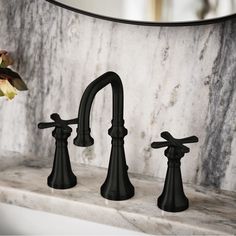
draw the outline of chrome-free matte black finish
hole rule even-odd
[[[163,210],[170,212],[177,212],[185,210],[189,207],[189,203],[188,199],[185,195],[183,188],[183,186],[180,165],[181,165],[180,160],[184,155],[184,154],[190,152],[189,148],[182,144],[187,143],[191,143],[198,142],[198,138],[196,136],[192,136],[187,138],[181,139],[177,139],[173,138],[169,132],[162,132],[160,136],[168,141],[166,142],[153,142],[150,147],[157,149],[157,148],[168,147],[165,151],[165,155],[168,159],[168,166],[163,192],[159,197],[157,203],[158,207]]]
[[[53,165],[52,171],[50,175],[48,177],[47,182],[48,186],[49,186],[56,189],[67,189],[72,187],[76,185],[77,181],[76,177],[72,171],[70,161],[67,145],[67,140],[69,136],[70,136],[72,131],[71,127],[68,126],[68,124],[75,124],[77,123],[77,119],[67,120],[62,120],[58,114],[56,113],[55,113],[51,115],[51,119],[55,121],[53,122],[43,123],[39,123],[38,126],[39,129],[49,128],[51,127],[55,127],[55,128],[52,133],[52,135],[56,140],[56,146]]]
[[[105,181],[101,187],[101,195],[105,198],[112,200],[125,200],[131,198],[134,194],[134,188],[129,179],[127,170],[129,169],[126,163],[124,148],[124,138],[127,134],[127,130],[124,126],[123,111],[123,86],[120,77],[116,73],[112,72],[107,72],[90,83],[84,92],[81,100],[79,109],[78,120],[77,136],[74,140],[74,145],[86,147],[94,144],[94,140],[90,134],[90,113],[92,104],[96,94],[99,91],[109,84],[111,84],[113,96],[113,110],[112,127],[108,130],[108,134],[112,137],[112,145],[109,165],[108,169],[108,173]]]

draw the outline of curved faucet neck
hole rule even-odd
[[[113,99],[113,112],[112,125],[115,127],[123,126],[124,122],[123,115],[123,87],[122,82],[120,78],[116,73],[112,72],[107,72],[90,83],[84,92],[81,99],[78,116],[78,121],[77,136],[74,141],[74,144],[80,146],[89,146],[93,144],[93,139],[90,135],[90,113],[92,104],[96,94],[102,89],[110,83],[112,87]]]

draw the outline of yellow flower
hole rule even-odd
[[[14,98],[17,93],[17,92],[16,88],[11,85],[7,79],[2,80],[1,78],[0,80],[0,96],[6,96],[9,100],[10,98],[10,100]]]

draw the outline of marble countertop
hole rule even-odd
[[[130,175],[133,184],[136,190],[135,196],[131,200],[117,202],[107,200],[101,197],[99,193],[101,185],[105,179],[106,173],[105,169],[83,165],[73,164],[74,173],[77,175],[78,185],[72,189],[64,190],[57,190],[50,188],[46,185],[46,179],[50,172],[50,168],[38,164],[33,161],[26,161],[19,165],[14,167],[9,167],[0,171],[0,201],[6,203],[12,204],[29,208],[78,218],[95,222],[137,231],[149,234],[207,234],[209,235],[224,234],[233,235],[236,231],[236,192],[218,192],[211,190],[207,190],[201,187],[184,186],[186,194],[190,201],[190,208],[184,212],[176,213],[170,213],[160,210],[156,205],[156,200],[162,190],[163,185],[163,181],[154,178],[137,175]]]

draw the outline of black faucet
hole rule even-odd
[[[185,195],[183,188],[180,165],[180,160],[184,155],[190,151],[190,149],[182,144],[187,143],[191,143],[198,142],[198,138],[195,136],[187,137],[189,138],[177,139],[173,138],[169,132],[162,132],[160,136],[168,141],[162,142],[153,142],[150,147],[157,149],[157,148],[168,147],[165,151],[165,155],[168,159],[168,167],[165,180],[164,188],[162,193],[159,197],[157,203],[158,207],[166,211],[173,212],[177,212],[182,211],[188,208],[189,204],[188,198]]]
[[[120,78],[116,73],[112,72],[107,72],[90,83],[84,92],[81,100],[79,110],[78,117],[78,121],[77,136],[74,140],[74,145],[86,147],[94,144],[94,140],[90,134],[90,113],[92,104],[96,94],[99,91],[109,84],[111,84],[113,95],[113,110],[112,127],[108,130],[108,134],[112,137],[111,145],[112,144],[110,159],[107,176],[105,181],[101,187],[101,194],[104,198],[112,200],[125,200],[131,198],[134,194],[134,188],[129,179],[128,174],[128,167],[126,163],[124,148],[124,137],[128,134],[127,130],[124,126],[123,111],[123,97],[124,99],[123,91],[123,87],[122,82]]]

